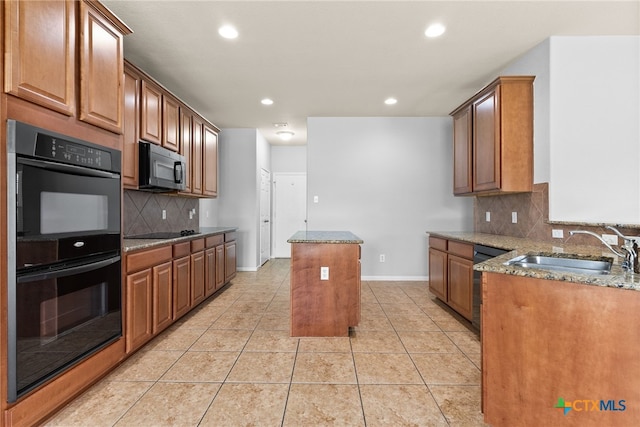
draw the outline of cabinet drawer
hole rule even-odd
[[[472,244],[464,243],[456,241],[450,240],[448,242],[448,252],[450,253],[469,260],[473,260],[473,255],[474,248]]]
[[[205,246],[205,239],[197,239],[191,241],[191,253],[203,250]]]
[[[160,264],[171,259],[172,257],[172,246],[165,246],[160,248],[146,250],[128,255],[126,257],[126,269],[127,273],[131,273]]]
[[[210,236],[206,238],[206,247],[208,248],[216,246],[221,244],[224,243],[224,237],[223,233],[218,235]]]
[[[224,237],[224,241],[227,242],[236,240],[236,232],[227,232],[229,233],[225,233]]]
[[[182,257],[190,254],[191,252],[191,247],[190,242],[186,242],[182,243],[178,243],[173,245],[173,257],[176,258]]]
[[[434,249],[437,249],[442,251],[446,251],[447,249],[447,240],[442,238],[429,236],[429,246]]]

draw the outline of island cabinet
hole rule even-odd
[[[126,268],[125,293],[126,297],[125,318],[126,351],[129,353],[136,350],[158,333],[171,324],[173,320],[172,306],[172,251],[170,246],[133,253],[126,256]]]
[[[640,368],[640,310],[640,292],[636,290],[517,276],[492,272],[483,272],[482,337],[482,392],[485,423],[496,426],[636,426],[640,423]]]
[[[533,76],[504,76],[496,79],[451,113],[454,123],[453,149],[454,153],[454,195],[485,195],[533,191]]]
[[[429,290],[437,297],[468,320],[472,320],[473,314],[473,244],[437,237],[429,236]]]
[[[122,129],[123,83],[123,36],[132,31],[98,2],[78,1],[62,1],[8,1],[3,3],[5,10],[5,91],[19,98],[110,131],[120,134]]]
[[[360,296],[361,292],[360,251],[361,239],[349,232],[310,232],[297,232],[289,241],[291,245],[291,269],[290,290],[291,304],[290,333],[292,337],[307,336],[329,337],[349,336],[349,328],[357,326],[360,320]]]

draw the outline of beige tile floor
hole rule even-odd
[[[480,410],[480,346],[478,337],[429,294],[426,282],[362,282],[362,322],[347,338],[289,338],[289,259],[270,260],[259,272],[242,272],[225,288],[168,329],[105,378],[48,420],[46,426],[309,426],[324,425],[347,426],[483,426]]]

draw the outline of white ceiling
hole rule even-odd
[[[640,0],[610,1],[330,1],[188,1],[103,0],[105,4],[135,32],[125,37],[125,57],[154,77],[169,90],[220,128],[257,128],[271,144],[281,144],[273,124],[285,122],[296,135],[288,144],[306,144],[306,118],[310,116],[344,117],[381,116],[444,116],[494,78],[501,69],[531,48],[552,35],[640,35]],[[437,21],[447,26],[447,32],[437,40],[423,36],[427,25]],[[234,40],[221,39],[216,30],[223,24],[233,24],[241,34]],[[382,102],[388,97],[398,98],[398,104],[389,107]],[[259,103],[264,96],[273,99],[275,104],[267,107]]]

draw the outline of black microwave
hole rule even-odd
[[[139,190],[158,192],[168,192],[176,190],[186,190],[186,184],[187,169],[185,157],[177,153],[151,143],[139,141]]]

